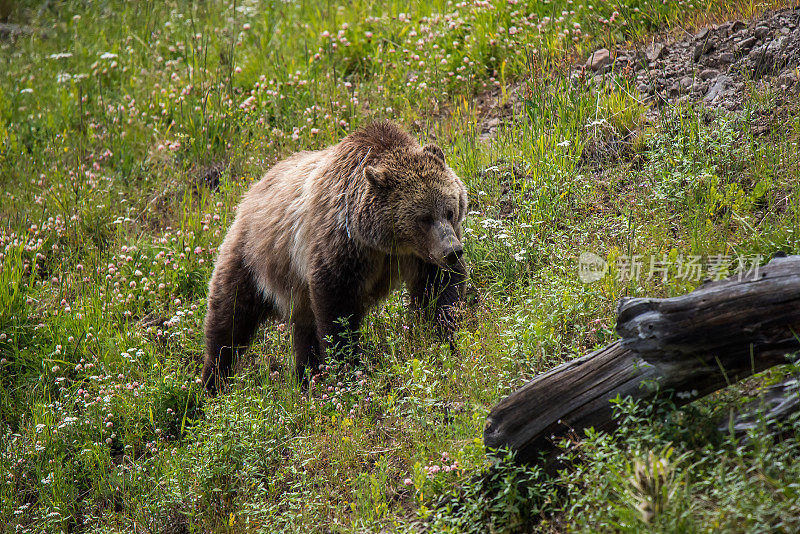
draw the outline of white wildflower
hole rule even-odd
[[[601,120],[597,120],[593,121],[586,126],[588,127],[595,127],[604,125],[608,124],[607,120],[605,119],[599,119]]]
[[[490,218],[486,218],[480,223],[485,229],[491,228],[495,228],[495,229],[504,227],[502,221]]]

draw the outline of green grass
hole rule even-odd
[[[732,269],[740,258],[800,251],[799,161],[800,111],[792,107],[767,135],[752,135],[750,125],[775,95],[755,94],[739,117],[684,106],[657,113],[635,99],[623,72],[612,89],[597,90],[587,79],[569,79],[567,70],[595,49],[739,10],[750,15],[762,7],[711,2],[445,2],[352,2],[344,9],[327,2],[105,2],[16,2],[11,20],[35,31],[0,44],[0,532],[334,532],[387,531],[513,532],[538,527],[553,530],[640,530],[646,527],[635,475],[668,465],[667,491],[648,527],[672,531],[795,529],[800,506],[797,494],[797,421],[788,426],[779,444],[762,431],[739,443],[711,432],[682,432],[725,414],[733,401],[721,395],[675,413],[669,406],[623,407],[627,420],[616,442],[597,434],[586,439],[581,462],[551,481],[505,460],[492,468],[481,441],[484,418],[497,400],[539,372],[614,340],[614,306],[619,296],[670,296],[691,290],[698,281],[679,277],[674,264],[684,256],[725,254]],[[327,146],[372,119],[397,119],[422,141],[437,141],[470,191],[466,246],[474,291],[454,357],[406,312],[400,293],[369,315],[363,327],[369,360],[364,371],[329,368],[306,397],[292,379],[289,336],[282,324],[266,326],[241,362],[230,389],[215,399],[205,398],[197,384],[206,288],[215,255],[241,193],[275,161],[297,150]],[[577,257],[583,250],[598,253],[616,269],[622,255],[673,259],[670,277],[582,284],[577,277]],[[483,112],[475,96],[493,91],[502,102],[516,89],[519,102],[489,145],[478,140]],[[593,160],[584,156],[596,147],[612,147]]]

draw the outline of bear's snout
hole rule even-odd
[[[460,243],[457,243],[448,253],[447,251],[444,260],[448,265],[453,266],[458,264],[463,256],[464,250]]]
[[[449,221],[443,219],[434,222],[428,234],[428,248],[429,260],[437,264],[441,267],[449,268],[458,265],[462,260],[464,252],[463,247],[452,225]]]

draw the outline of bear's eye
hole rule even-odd
[[[428,226],[432,225],[434,220],[432,216],[430,215],[424,215],[426,216],[421,217],[419,221],[422,226]]]
[[[447,219],[452,222],[454,222],[454,211],[451,209],[450,208],[447,212]]]

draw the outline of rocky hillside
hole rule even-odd
[[[649,44],[634,48],[620,50],[613,54],[606,49],[599,50],[588,59],[586,66],[600,82],[606,72],[631,73],[635,76],[637,89],[645,99],[662,104],[668,102],[701,101],[708,107],[736,110],[740,108],[748,85],[755,85],[759,90],[768,85],[777,91],[797,94],[800,88],[800,8],[786,9],[768,13],[748,23],[739,19],[706,27],[693,34],[686,34],[677,39],[655,40]]]

